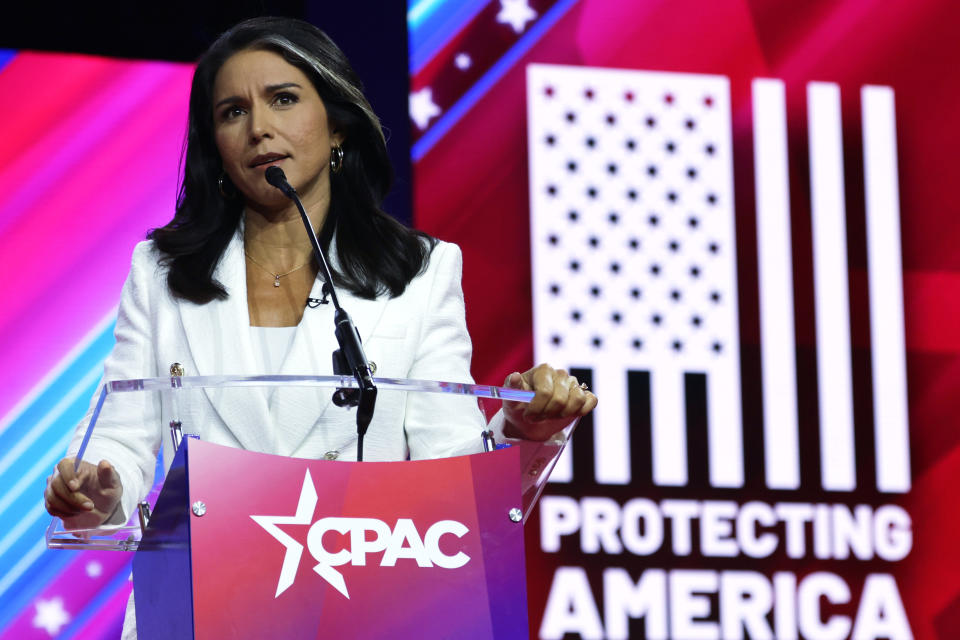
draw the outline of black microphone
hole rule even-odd
[[[292,199],[296,196],[296,191],[287,181],[283,170],[279,167],[274,165],[267,168],[265,173],[265,177],[268,183],[282,191],[287,197]]]
[[[347,312],[341,307],[335,290],[332,285],[333,280],[326,256],[320,245],[313,227],[295,190],[286,180],[283,170],[276,166],[269,166],[265,173],[267,182],[281,191],[296,204],[312,244],[314,254],[324,274],[325,282],[323,289],[324,293],[329,293],[335,310],[334,314],[335,334],[339,347],[340,356],[334,355],[334,361],[345,362],[349,372],[356,378],[359,388],[359,398],[349,404],[357,404],[358,461],[362,461],[363,439],[372,418],[377,394],[377,389],[372,378],[372,371],[363,349],[359,334]],[[335,371],[337,375],[344,371]]]

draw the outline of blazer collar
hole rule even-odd
[[[338,347],[334,332],[334,310],[332,302],[313,308],[306,308],[294,336],[292,344],[280,369],[280,373],[286,375],[333,375],[332,354]],[[290,456],[322,422],[329,422],[327,414],[331,412],[346,411],[332,404],[333,388],[283,390],[275,396],[273,404],[274,423],[281,434],[282,441],[291,449],[280,452]],[[349,314],[363,341],[367,342],[381,318],[388,298],[384,296],[371,300],[358,297],[345,290],[338,290],[337,294],[341,305]],[[337,270],[338,265],[335,236],[327,253],[331,268]],[[318,277],[309,296],[316,299],[322,298],[323,279]],[[342,442],[330,442],[333,447],[342,446]]]
[[[228,296],[225,300],[215,300],[203,305],[179,301],[180,313],[187,340],[197,371],[187,375],[261,375],[257,368],[249,322],[246,282],[246,264],[243,251],[243,226],[241,222],[214,272],[214,276],[226,289]],[[207,389],[206,394],[223,421],[244,448],[257,451],[290,455],[303,441],[332,405],[332,389],[296,389],[275,394],[271,411],[265,393],[234,388],[227,390]],[[332,375],[332,352],[337,348],[334,332],[332,303],[305,309],[288,353],[278,373],[285,375]],[[364,342],[368,341],[383,313],[388,297],[382,296],[373,301],[359,298],[346,291],[338,291],[340,303],[351,316]],[[312,298],[322,298],[322,280],[318,277],[310,294]],[[337,266],[335,245],[332,241],[330,249],[331,266]]]

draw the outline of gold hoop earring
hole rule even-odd
[[[217,181],[219,193],[225,199],[230,200],[236,197],[237,194],[236,189],[228,180],[225,172],[222,171]]]
[[[330,166],[331,170],[334,174],[338,174],[342,171],[344,158],[344,151],[340,145],[337,145],[331,148]]]

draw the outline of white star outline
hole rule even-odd
[[[318,495],[309,470],[307,470],[295,514],[291,516],[282,516],[250,515],[252,519],[278,541],[287,548],[282,565],[275,596],[276,598],[293,585],[303,552],[303,545],[278,527],[279,524],[287,524],[310,525],[318,499]],[[345,597],[350,599],[343,575],[331,566],[321,562],[314,567],[314,571],[318,574]]]
[[[500,10],[496,17],[497,22],[504,24],[509,24],[517,34],[522,33],[526,27],[527,22],[534,20],[538,14],[528,5],[527,0],[500,0]]]

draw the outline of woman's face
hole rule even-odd
[[[264,176],[266,168],[273,165],[280,166],[305,203],[329,196],[329,160],[332,147],[342,142],[341,134],[331,128],[323,102],[309,79],[301,70],[287,62],[276,52],[261,50],[244,50],[228,58],[216,75],[213,90],[213,115],[215,140],[225,171],[249,205],[269,209],[285,207],[290,203],[279,190],[267,183]]]

